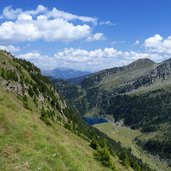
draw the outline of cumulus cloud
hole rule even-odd
[[[109,48],[90,50],[90,51],[83,49],[66,48],[62,51],[60,51],[55,54],[51,57],[37,53],[33,53],[23,54],[18,57],[23,58],[32,62],[42,69],[46,70],[51,69],[62,67],[72,68],[73,69],[87,71],[96,71],[104,69],[113,67],[126,65],[138,59],[144,58],[148,58],[158,62],[168,58],[170,56],[166,55],[162,56],[158,54],[154,53],[140,53],[133,51],[121,51],[114,48]]]
[[[158,34],[154,35],[155,36],[149,38],[144,41],[144,46],[147,51],[155,53],[170,54],[171,54],[171,36],[170,36],[165,39],[161,36],[161,35]]]
[[[33,63],[41,69],[51,70],[52,69],[56,68],[58,63],[54,57],[52,57],[42,54],[39,52],[29,52],[31,53],[22,54],[18,55],[18,58],[21,58],[29,61]]]
[[[81,49],[68,48],[64,49],[64,51],[56,53],[55,56],[57,59],[61,59],[69,61],[78,62],[84,62],[88,61],[90,62],[91,60],[103,58],[116,57],[119,52],[116,49],[112,48],[98,49],[90,51],[89,51],[82,49]]]
[[[18,47],[16,47],[12,45],[0,45],[0,49],[3,50],[5,50],[12,53],[19,52],[20,50],[20,48]]]
[[[23,11],[20,9],[12,9],[11,6],[4,8],[3,12],[1,16],[5,21],[0,24],[0,41],[31,41],[39,39],[42,39],[46,41],[70,41],[77,40],[85,38],[86,39],[91,36],[96,40],[100,39],[103,35],[102,33],[95,33],[93,36],[91,24],[86,23],[95,23],[97,18],[93,18],[84,16],[80,16],[69,13],[64,12],[54,8],[52,10],[48,10],[45,6],[39,5],[35,10]],[[72,20],[78,20],[83,23],[78,24],[74,24]]]
[[[10,19],[16,19],[19,14],[23,12],[22,11],[21,9],[12,9],[12,6],[9,6],[4,8],[2,13],[1,18]]]
[[[1,19],[8,19],[13,20],[17,19],[17,17],[21,14],[37,15],[42,13],[46,13],[47,12],[47,8],[42,5],[38,5],[36,9],[34,10],[23,11],[23,10],[19,8],[15,9],[12,8],[12,6],[8,6],[4,8],[1,16]]]

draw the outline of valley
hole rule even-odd
[[[109,123],[103,123],[95,125],[93,125],[101,131],[105,133],[110,137],[119,142],[124,146],[127,148],[131,148],[133,154],[139,158],[141,158],[143,161],[151,166],[151,168],[155,169],[157,171],[170,171],[170,168],[165,160],[161,160],[158,156],[155,156],[151,155],[145,151],[136,144],[136,142],[139,138],[141,139],[145,138],[149,138],[153,135],[145,135],[138,130],[133,130],[129,128],[124,126],[123,123],[119,122],[120,123],[107,122]],[[156,133],[151,133],[154,134]]]
[[[22,0],[1,0],[0,5],[0,171],[171,171],[171,29],[171,0],[142,0],[103,0],[97,1],[87,0],[37,1],[31,0],[23,2]]]
[[[170,170],[171,138],[170,134],[171,126],[170,128],[171,118],[170,112],[171,106],[171,90],[170,92],[171,84],[171,59],[169,59],[160,63],[155,63],[148,59],[140,59],[126,66],[113,68],[88,75],[79,84],[75,84],[59,80],[54,80],[54,83],[60,92],[66,99],[68,103],[75,107],[82,116],[107,118],[112,122],[100,124],[95,127],[113,138],[114,133],[110,134],[111,128],[109,125],[113,122],[113,124],[122,121],[125,129],[121,129],[120,134],[113,139],[119,141],[124,145],[127,141],[122,135],[122,130],[124,135],[126,129],[129,136],[132,132],[135,136],[128,138],[128,144],[133,144],[133,150],[136,156],[152,164],[155,169],[159,167],[162,170]],[[135,138],[136,142],[132,143]],[[69,95],[70,89],[72,93]],[[157,165],[161,163],[161,167]]]

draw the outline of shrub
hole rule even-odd
[[[41,111],[41,115],[40,119],[43,120],[46,125],[51,126],[52,126],[52,125],[49,120],[48,117],[48,115],[47,111],[44,111],[46,110],[42,107]]]
[[[111,161],[109,152],[105,147],[101,149],[98,149],[94,154],[96,160],[100,162],[103,166],[114,169],[114,167]]]

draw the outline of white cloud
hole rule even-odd
[[[83,22],[89,22],[96,23],[97,21],[97,19],[95,18],[84,16],[80,16],[65,12],[54,7],[53,8],[52,10],[48,10],[48,8],[42,5],[38,5],[36,9],[35,10],[31,10],[23,11],[23,10],[19,8],[15,9],[12,8],[12,6],[8,6],[4,8],[2,13],[1,18],[8,19],[13,19],[13,20],[18,18],[18,16],[22,14],[26,14],[34,16],[41,14],[45,15],[49,20],[50,18],[57,19],[63,19],[68,21],[75,20],[79,20]]]
[[[138,59],[144,58],[148,58],[158,62],[168,58],[169,56],[170,55],[165,55],[161,56],[160,54],[152,53],[140,53],[133,51],[122,51],[112,48],[97,49],[88,51],[89,50],[82,49],[66,48],[62,51],[58,52],[51,57],[44,55],[39,54],[41,53],[32,53],[20,55],[20,57],[28,60],[32,62],[42,69],[47,70],[62,67],[73,68],[71,69],[81,70],[96,71],[104,69],[113,67],[126,65]]]
[[[54,57],[50,57],[46,55],[44,55],[38,52],[29,52],[31,53],[21,54],[17,57],[20,58],[21,58],[29,61],[33,63],[37,66],[42,69],[50,70],[56,68],[56,67],[58,63]]]
[[[12,6],[9,6],[4,8],[2,13],[1,18],[10,19],[16,19],[18,15],[22,13],[22,10],[20,9],[14,9],[16,10],[12,9]]]
[[[48,18],[60,18],[64,19],[68,21],[73,20],[79,20],[85,22],[90,22],[95,23],[97,22],[96,20],[98,19],[84,16],[80,16],[69,13],[59,10],[55,8],[52,9],[52,10],[47,13]]]
[[[17,19],[19,20],[17,21],[32,21],[32,16],[28,14],[24,13],[22,14],[20,14]]]
[[[120,52],[113,48],[96,49],[96,50],[89,51],[82,49],[66,48],[65,47],[64,51],[56,53],[55,56],[57,59],[61,59],[70,61],[79,62],[91,61],[93,58],[93,60],[96,59],[98,60],[100,58],[105,58],[116,57]]]
[[[36,15],[44,13],[45,13],[49,10],[44,6],[42,5],[38,5],[36,9],[37,10],[33,10],[25,11],[25,13],[32,15]]]
[[[39,54],[41,53],[35,52],[31,52],[29,53],[23,54],[20,56],[18,57],[21,57],[26,60],[36,60],[34,59],[38,60],[36,59],[41,60],[44,58],[44,57]],[[42,57],[43,57],[43,58],[42,59]]]
[[[45,6],[39,5],[35,10],[23,11],[20,9],[14,9],[13,10],[11,6],[5,8],[3,11],[2,17],[7,20],[0,24],[0,40],[3,41],[31,41],[39,39],[43,39],[47,41],[70,41],[82,39],[84,39],[82,38],[88,39],[92,34],[95,41],[96,40],[100,40],[104,34],[100,33],[96,33],[93,36],[92,30],[92,28],[90,24],[84,24],[89,22],[91,23],[95,23],[97,19],[93,18],[84,16],[73,15],[73,14],[58,10],[59,9],[53,8],[52,10],[48,10]],[[81,24],[73,24],[72,20],[78,20],[84,23]]]
[[[17,19],[19,15],[24,14],[33,15],[37,15],[42,13],[46,13],[47,12],[47,8],[42,5],[38,5],[36,9],[34,10],[23,11],[23,10],[19,8],[15,9],[12,8],[12,6],[8,6],[4,8],[2,13],[1,18],[13,20]]]
[[[12,53],[19,52],[20,50],[20,48],[18,47],[16,47],[12,45],[0,45],[0,49],[3,50],[4,50],[8,51]]]
[[[160,46],[161,43],[163,39],[159,34],[158,34],[154,35],[154,36],[149,38],[145,40],[144,44],[146,48],[155,48],[159,46]]]
[[[145,40],[144,45],[144,46],[148,52],[159,53],[167,54],[171,54],[171,36],[170,36],[165,39],[161,36],[161,35],[157,34]]]
[[[105,38],[103,33],[97,33],[93,35],[90,35],[87,40],[90,41],[95,41],[104,40]]]
[[[21,22],[20,20],[16,22],[10,22],[12,21],[6,22],[4,22],[4,23],[0,25],[0,40],[3,41],[25,41],[34,40],[40,38],[41,38],[41,34],[39,29],[38,29],[34,23],[25,21],[22,20]]]

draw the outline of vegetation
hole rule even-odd
[[[109,151],[112,156],[118,156],[121,161],[123,161],[122,162],[124,166],[125,162],[130,163],[130,166],[136,171],[138,171],[138,168],[140,168],[140,170],[152,170],[145,164],[143,164],[142,160],[135,157],[132,153],[130,149],[125,148],[121,146],[121,144],[115,141],[114,141],[105,134],[101,132],[95,128],[92,127],[87,125],[81,120],[77,117],[74,116],[71,109],[67,109],[65,113],[65,114],[70,121],[75,121],[73,122],[78,124],[75,126],[73,126],[73,130],[67,123],[66,127],[74,132],[78,135],[82,137],[85,137],[90,138],[88,139],[94,142],[89,145],[94,149],[95,149],[98,151],[99,149],[102,150],[105,148]],[[123,155],[127,154],[127,159],[123,158]],[[96,152],[99,154],[101,154],[102,153]],[[127,165],[126,167],[128,167]],[[97,149],[96,148],[97,146]],[[125,161],[126,160],[128,161]]]
[[[155,140],[151,139],[146,142],[144,144],[143,142],[139,142],[142,147],[146,150],[154,155],[159,155],[163,158],[167,159],[171,159],[171,142],[167,141],[165,141],[163,140],[162,142]]]
[[[21,101],[14,95],[5,91],[0,88],[0,170],[5,171],[28,170],[32,170],[34,171],[39,170],[48,171],[52,170],[59,171],[66,171],[70,170],[75,171],[89,170],[100,171],[110,171],[110,169],[104,167],[98,162],[94,158],[94,150],[90,147],[88,142],[77,136],[58,124],[51,122],[52,126],[47,126],[40,118],[40,114],[36,112],[36,108],[33,112],[24,108]],[[115,160],[117,167],[121,168],[125,171],[123,167]]]
[[[155,130],[155,126],[163,122],[167,121],[171,121],[170,111],[170,107],[171,107],[169,104],[171,100],[171,96],[170,92],[163,90],[158,90],[157,92],[153,91],[149,93],[138,95],[132,95],[134,96],[126,95],[119,95],[114,97],[110,99],[110,105],[106,108],[106,112],[113,115],[116,120],[117,121],[123,118],[125,119],[124,121],[125,125],[131,126],[133,128],[139,128],[141,127],[144,132]]]
[[[74,142],[80,138],[89,144],[93,141],[99,147],[95,150],[92,162],[96,165],[95,159],[101,163],[101,168],[97,167],[99,171],[106,166],[108,170],[113,169],[115,165],[124,170],[128,168],[124,161],[123,154],[126,154],[128,162],[135,171],[139,168],[146,171],[151,170],[150,168],[139,159],[132,155],[131,151],[121,146],[121,144],[116,142],[100,131],[84,123],[78,112],[66,105],[65,101],[63,100],[55,89],[50,79],[42,76],[39,69],[29,62],[20,59],[16,59],[6,52],[1,51],[0,55],[1,75],[1,79],[3,87],[6,91],[3,99],[0,101],[2,113],[2,129],[7,129],[9,128],[4,128],[7,124],[10,128],[9,139],[4,132],[2,139],[1,150],[2,154],[5,147],[12,144],[10,142],[13,138],[12,145],[7,150],[13,153],[16,158],[14,165],[17,169],[20,162],[26,162],[27,167],[32,169],[30,170],[36,170],[37,164],[38,162],[43,170],[83,170],[89,168],[86,164],[81,163],[82,159],[77,166],[76,163],[70,164],[72,160],[76,157],[77,153],[85,160],[86,159],[79,154],[85,154],[79,150],[73,151],[67,155],[65,146],[61,146],[65,152],[62,157],[57,153],[61,150],[53,146],[64,142],[56,137],[55,132],[62,131],[66,136],[68,141],[67,133],[75,136],[76,140],[72,142],[72,147],[77,142]],[[13,160],[11,160],[1,165],[2,170],[12,170]],[[14,113],[12,111],[14,121],[4,125],[10,117],[6,119],[13,109],[14,106],[16,109]],[[18,100],[11,100],[15,102],[5,104],[3,100],[8,101],[10,97]],[[18,79],[13,79],[13,75],[7,74],[10,70],[13,71]],[[25,134],[27,140],[24,140],[22,136],[24,130],[30,130]],[[2,164],[6,157],[6,152],[0,159]],[[123,165],[122,167],[119,162],[112,163],[117,160],[118,157]],[[50,149],[48,155],[46,155],[46,148]],[[37,160],[31,160],[30,157],[37,157]],[[57,166],[65,162],[65,166]],[[21,147],[24,146],[24,151],[19,149]],[[94,151],[94,149],[89,148],[89,151]],[[30,143],[27,150],[27,142]],[[57,156],[58,160],[52,159]],[[33,126],[29,129],[27,128],[33,124]],[[32,133],[36,129],[36,134]],[[64,158],[64,162],[59,162]],[[53,149],[55,149],[55,153],[53,154]],[[8,77],[4,77],[4,75],[8,75]],[[70,157],[73,153],[74,157]],[[64,129],[63,126],[69,130]],[[15,147],[18,145],[19,143],[19,147]],[[9,167],[7,163],[10,163]],[[4,118],[6,121],[3,122]],[[20,114],[22,116],[21,120]],[[35,153],[38,155],[33,155]],[[97,170],[94,166],[95,169],[92,170]]]
[[[110,155],[107,149],[103,148],[104,149],[99,149],[94,153],[96,161],[97,160],[98,161],[104,166],[112,169],[115,170],[115,168],[112,164],[110,157]]]
[[[163,170],[168,171],[170,171],[169,163],[166,162],[166,160],[160,160],[159,157],[150,155],[150,154],[147,150],[143,150],[141,145],[139,144],[140,145],[136,144],[140,141],[141,142],[147,142],[148,140],[149,139],[155,136],[156,136],[156,132],[154,132],[147,134],[147,133],[145,134],[141,132],[138,130],[133,130],[121,124],[123,123],[121,122],[114,123],[110,122],[106,122],[108,123],[103,123],[95,125],[96,128],[103,132],[116,141],[119,142],[125,147],[129,149],[130,148],[132,152],[132,154],[141,159],[142,159],[143,162],[149,164],[149,166],[153,169],[157,171]],[[160,134],[162,133],[157,133]]]
[[[56,86],[61,94],[65,97],[72,106],[76,107],[79,113],[83,115],[93,115],[103,117],[109,117],[116,121],[124,120],[124,124],[132,129],[137,129],[146,135],[154,132],[157,136],[159,131],[161,134],[164,133],[160,131],[160,125],[165,124],[171,124],[171,117],[170,113],[171,109],[171,90],[170,92],[171,84],[171,59],[165,61],[158,64],[156,64],[152,61],[148,59],[140,59],[127,66],[113,68],[101,71],[90,75],[84,78],[80,83],[81,84],[75,86],[75,91],[73,94],[68,95],[69,88],[70,84],[65,82],[66,83],[61,83],[58,88],[58,83],[55,82]],[[151,141],[148,139],[143,140],[139,145],[149,152],[154,155],[159,155],[160,157],[165,159],[163,152],[164,148],[160,148],[155,152],[155,146],[166,146],[168,149],[168,144],[170,144],[171,138],[169,132],[171,129],[169,125],[167,133],[162,136],[152,137]],[[71,97],[76,95],[76,100]],[[154,144],[154,150],[150,150]],[[167,153],[165,158],[169,159]],[[73,90],[75,85],[72,84]]]

